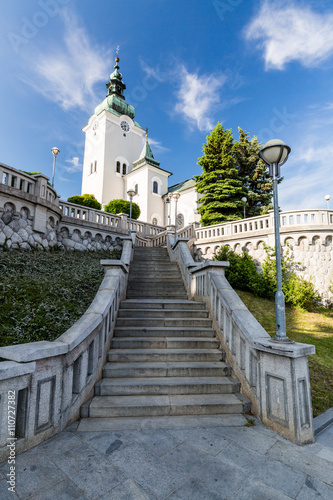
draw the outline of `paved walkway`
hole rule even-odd
[[[290,498],[300,500],[333,500],[333,424],[319,435],[315,444],[300,448],[281,438],[258,423],[252,427],[244,427],[244,420],[233,426],[220,426],[216,418],[175,419],[170,417],[155,428],[144,430],[125,430],[93,432],[78,432],[76,423],[57,436],[18,456],[16,494],[7,490],[6,474],[8,470],[8,463],[0,465],[0,500],[15,499],[63,500],[72,499],[129,500],[167,499],[202,500],[232,499],[237,500],[286,500]],[[155,427],[150,424],[144,427]]]

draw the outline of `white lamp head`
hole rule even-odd
[[[242,197],[241,200],[244,204],[245,203],[247,202],[247,198],[246,197]]]
[[[180,193],[179,192],[175,192],[174,191],[173,196],[176,200],[180,197]]]
[[[276,164],[280,166],[286,162],[289,154],[292,149],[281,140],[277,139],[274,139],[267,142],[260,151],[259,154],[260,158],[268,165]]]
[[[51,150],[52,152],[55,157],[59,154],[60,150],[56,147],[53,147]]]
[[[133,189],[131,189],[127,191],[128,196],[133,197],[136,193],[137,192]]]
[[[331,197],[330,195],[326,195],[325,198],[326,201],[329,201]]]

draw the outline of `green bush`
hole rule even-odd
[[[116,214],[124,213],[129,215],[130,213],[130,201],[125,200],[121,199],[117,199],[110,201],[106,206],[105,204],[104,211],[105,211],[109,213]],[[140,215],[141,211],[139,207],[136,203],[132,202],[132,218],[134,219],[138,219]]]
[[[274,251],[269,247],[265,247],[267,256],[261,267],[263,272],[258,272],[253,258],[246,252],[244,251],[239,255],[226,246],[222,246],[214,260],[224,261],[223,260],[229,261],[230,265],[225,271],[226,277],[231,285],[237,289],[252,292],[254,295],[266,298],[273,299],[277,288],[276,279],[276,268]],[[296,274],[295,270],[297,263],[292,262],[289,257],[289,253],[287,251],[285,257],[281,259],[282,279],[282,288],[285,295],[285,302],[304,309],[308,309],[321,299],[316,291],[312,282]]]
[[[102,206],[101,205],[95,197],[94,195],[90,194],[85,194],[83,195],[72,195],[74,196],[68,198],[67,202],[78,204],[84,206],[101,210]]]

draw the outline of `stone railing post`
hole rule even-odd
[[[118,226],[119,229],[123,229],[128,235],[128,229],[129,231],[128,224],[128,214],[121,213],[117,215],[121,217],[120,218]]]

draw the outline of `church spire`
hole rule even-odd
[[[125,88],[126,90],[126,86],[125,84],[122,80],[122,75],[119,71],[119,56],[118,58],[119,45],[117,48],[117,55],[115,59],[116,64],[115,64],[114,68],[114,72],[110,75],[110,79],[106,86],[108,90],[108,96],[111,95],[115,95],[120,98],[124,100],[125,100],[124,93]]]

